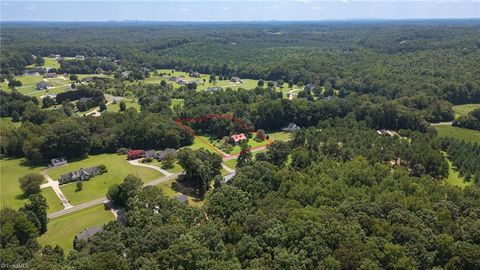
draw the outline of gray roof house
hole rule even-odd
[[[59,158],[55,158],[51,159],[51,161],[49,165],[50,167],[54,167],[63,165],[67,164],[67,161],[66,157],[57,157]]]
[[[188,196],[187,196],[183,194],[180,194],[176,196],[176,198],[179,202],[183,203],[188,204]]]
[[[102,170],[97,165],[96,167],[84,168],[61,175],[59,179],[58,180],[59,184],[63,184],[76,181],[83,181],[88,180],[94,176],[102,173]]]
[[[285,131],[295,131],[300,129],[300,127],[293,123],[289,123],[289,125],[281,130]]]
[[[146,150],[145,153],[145,158],[154,158],[156,153],[155,154],[155,150]]]
[[[84,230],[76,236],[77,240],[82,240],[87,241],[90,237],[99,232],[103,231],[103,226],[98,226],[96,227],[88,228]]]
[[[159,151],[155,153],[154,157],[159,161],[163,160],[167,154],[171,153],[172,154],[175,156],[176,156],[177,152],[175,149],[171,148],[166,148],[165,150]]]
[[[50,87],[52,87],[52,85],[50,83],[46,82],[40,82],[36,84],[36,90],[42,90],[46,89]]]
[[[234,77],[231,77],[230,81],[236,83],[240,83],[243,81],[239,78],[241,77],[236,76],[232,76]]]

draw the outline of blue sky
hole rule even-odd
[[[391,0],[325,0],[321,1],[309,0],[262,0],[258,1],[248,0],[238,1],[218,0],[165,1],[161,0],[141,1],[72,1],[68,0],[60,1],[43,1],[1,0],[1,21],[21,20],[38,21],[89,21],[132,20],[173,21],[234,21],[297,20],[332,20],[355,19],[401,19],[424,18],[480,18],[480,0],[419,0],[413,1]]]

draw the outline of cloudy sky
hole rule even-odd
[[[77,1],[66,0],[60,1],[35,1],[13,0],[1,0],[1,21],[27,20],[32,21],[93,21],[126,20],[179,21],[234,21],[297,20],[374,19],[446,18],[480,18],[480,0],[372,0],[256,0],[244,0],[240,1],[222,0],[211,0],[167,1],[163,0],[135,1],[120,0],[114,1],[95,1],[91,0]]]

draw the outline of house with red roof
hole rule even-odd
[[[234,143],[238,143],[243,140],[247,140],[247,138],[244,133],[239,133],[241,134],[233,134],[231,137],[231,138]]]
[[[130,160],[141,158],[146,155],[144,150],[131,150],[129,151],[128,151],[127,155],[127,159]]]

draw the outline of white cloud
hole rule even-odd
[[[307,4],[310,3],[310,0],[296,0],[297,3]]]

